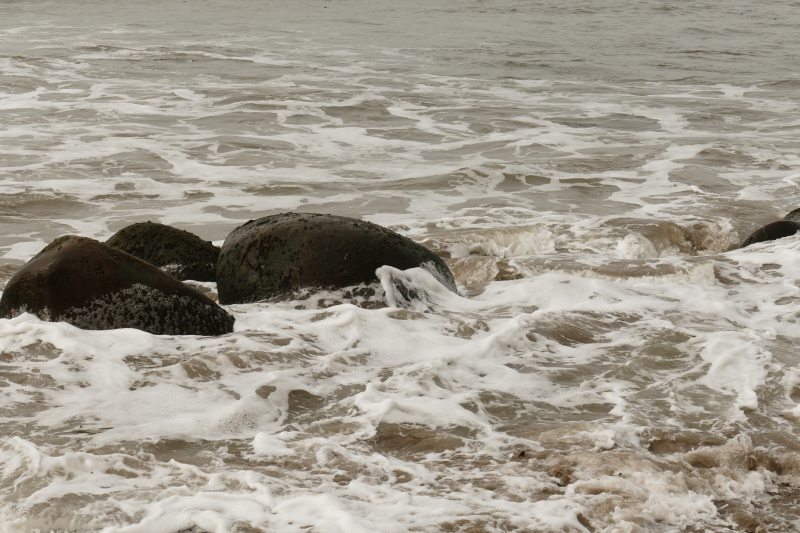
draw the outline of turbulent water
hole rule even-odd
[[[0,531],[140,533],[367,532],[650,532],[797,531],[800,525],[800,236],[738,249],[749,233],[800,206],[800,2],[774,2],[481,0],[423,1],[356,0],[159,2],[2,0],[0,15],[0,282],[57,236],[77,234],[103,240],[132,222],[152,220],[186,229],[217,243],[246,220],[286,211],[332,213],[381,223],[425,245],[447,260],[460,286],[456,296],[422,270],[380,269],[382,303],[353,301],[345,292],[311,292],[291,299],[225,307],[236,317],[235,333],[219,337],[155,336],[137,330],[85,331],[25,314],[0,324]]]

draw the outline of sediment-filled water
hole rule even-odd
[[[226,307],[236,318],[235,333],[218,337],[156,336],[136,330],[85,331],[25,314],[0,321],[0,531],[139,533],[366,532],[788,532],[800,530],[800,236],[739,248],[750,232],[800,206],[800,47],[796,36],[799,2],[581,1],[369,1],[47,2],[0,2],[0,283],[57,236],[75,234],[105,240],[125,225],[150,220],[183,228],[218,243],[247,220],[286,211],[328,213],[376,222],[422,243],[446,259],[459,284],[459,295],[449,292],[424,270],[381,269],[377,303],[350,299],[344,290]]]

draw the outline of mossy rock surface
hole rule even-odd
[[[781,220],[764,226],[753,233],[742,243],[742,248],[756,243],[775,240],[793,235],[800,231],[800,223],[790,220]]]
[[[455,279],[443,260],[425,247],[384,227],[368,222],[339,216],[315,214],[285,213],[250,221],[234,230],[227,238],[222,248],[217,266],[217,285],[220,303],[227,304],[256,302],[305,288],[333,289],[377,282],[376,269],[387,264],[401,270],[417,267],[424,267],[433,274],[451,291],[456,291]]]
[[[134,256],[160,268],[179,280],[216,281],[215,271],[220,249],[211,243],[190,232],[154,222],[144,222],[130,225],[122,229],[105,242],[106,244]]]
[[[20,269],[9,281],[0,300],[0,317],[8,319],[27,311],[47,321],[64,321],[83,329],[100,330],[123,328],[135,328],[154,334],[187,335],[218,335],[232,332],[234,318],[209,298],[145,261],[89,238],[72,236],[66,236],[55,240]]]

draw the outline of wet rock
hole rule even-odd
[[[424,267],[449,289],[455,292],[455,282],[449,269],[442,259],[426,248],[388,229],[368,222],[332,215],[285,213],[248,222],[231,233],[223,244],[217,268],[219,302],[225,304],[255,302],[304,288],[334,289],[378,281],[375,272],[377,268],[387,265],[403,270],[416,267]]]
[[[220,249],[209,242],[187,231],[148,221],[143,223],[136,223],[122,229],[105,242],[106,244],[134,256],[160,268],[179,280],[216,281],[215,271]]]
[[[766,225],[752,233],[742,244],[742,248],[756,243],[774,240],[793,235],[800,230],[800,223],[790,220],[783,220]]]
[[[47,321],[64,321],[82,329],[99,330],[122,328],[135,328],[155,334],[186,335],[218,335],[232,332],[234,318],[204,295],[144,261],[92,239],[73,236],[65,236],[55,240],[20,269],[9,281],[0,300],[0,317],[10,318],[27,311]]]
[[[799,208],[792,211],[785,216],[783,220],[788,220],[798,222],[800,222],[800,208]]]

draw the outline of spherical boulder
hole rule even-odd
[[[255,302],[305,288],[335,289],[377,281],[376,270],[384,264],[403,270],[416,267],[424,267],[449,289],[455,292],[456,288],[452,273],[442,259],[423,246],[388,229],[369,222],[333,215],[295,213],[285,213],[250,221],[234,230],[227,238],[222,248],[217,266],[217,286],[220,303],[226,304]]]
[[[209,242],[187,231],[148,221],[130,225],[122,229],[105,242],[106,244],[134,256],[160,268],[179,280],[216,281],[215,271],[220,249]]]
[[[0,299],[0,317],[8,319],[27,311],[47,321],[64,321],[82,329],[101,330],[124,328],[135,328],[154,334],[183,335],[219,335],[232,332],[234,318],[206,296],[144,261],[92,239],[73,236],[66,236],[55,240],[20,269],[9,281]]]
[[[800,231],[800,223],[790,220],[783,220],[768,224],[757,230],[752,234],[742,243],[742,247],[744,247],[761,242],[774,240],[793,235]]]

